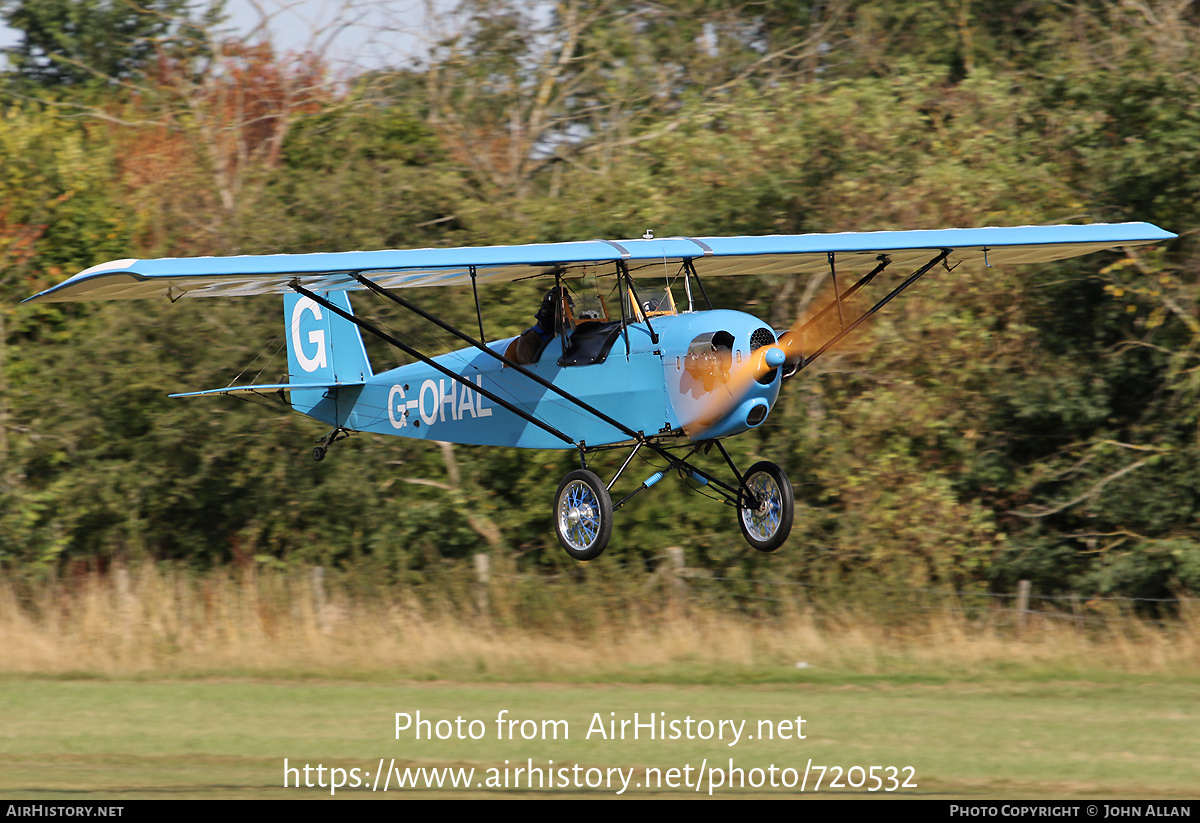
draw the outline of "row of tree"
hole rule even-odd
[[[10,574],[157,557],[200,565],[317,562],[385,581],[424,581],[486,549],[533,571],[566,567],[550,526],[551,479],[571,469],[573,454],[457,448],[359,435],[317,465],[307,458],[319,423],[229,400],[169,401],[167,392],[282,372],[280,308],[274,300],[18,305],[21,299],[87,266],[113,258],[506,243],[661,234],[751,234],[1147,219],[1182,235],[1166,248],[1096,255],[1050,267],[941,272],[882,314],[855,342],[796,379],[764,428],[729,442],[741,463],[773,458],[792,475],[799,509],[792,539],[777,555],[755,555],[740,542],[732,511],[665,483],[623,511],[601,567],[649,564],[665,544],[685,545],[690,562],[738,579],[884,579],[921,585],[1008,589],[1021,577],[1046,590],[1155,596],[1200,588],[1199,291],[1194,231],[1200,194],[1200,7],[1181,0],[960,0],[803,0],[766,4],[720,0],[563,0],[534,7],[504,0],[467,0],[440,19],[447,31],[417,65],[338,77],[314,54],[286,55],[223,35],[220,11],[179,0],[0,0],[0,17],[23,37],[8,53],[0,124],[0,564]],[[715,301],[788,326],[818,291],[790,278],[709,283]],[[521,331],[540,287],[523,284],[487,294],[489,337]],[[428,329],[360,299],[355,306],[434,351],[453,347]],[[469,292],[435,297],[448,321],[473,324]],[[376,362],[399,363],[392,351],[371,349]]]

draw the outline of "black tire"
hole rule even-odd
[[[775,551],[785,542],[793,525],[794,513],[794,497],[791,485],[784,471],[776,464],[764,461],[754,465],[746,472],[738,497],[738,519],[741,530],[748,543],[756,550],[767,553]],[[756,497],[758,505],[751,505]]]
[[[312,454],[314,460],[319,462],[323,460],[326,455],[326,449],[319,446],[313,449]]]
[[[585,561],[596,559],[605,549],[611,536],[613,511],[610,494],[596,473],[581,469],[572,472],[565,476],[559,486],[556,495],[553,514],[557,536],[565,551],[576,560]]]

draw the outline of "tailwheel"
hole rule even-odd
[[[586,469],[580,469],[567,474],[560,484],[556,495],[554,513],[557,536],[565,551],[576,560],[585,561],[596,558],[604,551],[611,536],[613,507],[608,490],[596,474]]]
[[[312,450],[312,456],[314,460],[320,462],[326,457],[328,450],[334,442],[348,438],[351,434],[351,430],[341,427],[337,427],[328,433],[318,441],[318,445]]]
[[[755,464],[745,473],[738,497],[739,526],[748,543],[759,552],[772,552],[784,543],[790,532],[794,516],[794,498],[791,485],[784,471],[776,464],[764,461]]]

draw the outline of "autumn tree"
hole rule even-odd
[[[789,25],[770,26],[755,3],[738,6],[709,2],[645,3],[620,0],[565,0],[539,8],[500,0],[467,0],[456,9],[451,29],[436,42],[426,73],[429,119],[454,156],[471,171],[481,188],[522,198],[530,193],[534,178],[554,164],[592,162],[608,170],[624,148],[672,132],[702,108],[722,107],[725,93],[742,84],[780,82],[811,62],[844,4],[839,2],[797,8]]]

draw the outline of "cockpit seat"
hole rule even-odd
[[[569,338],[566,349],[558,361],[559,366],[576,366],[597,364],[605,361],[615,341],[621,333],[622,325],[618,320],[613,322],[588,322],[579,324]]]

